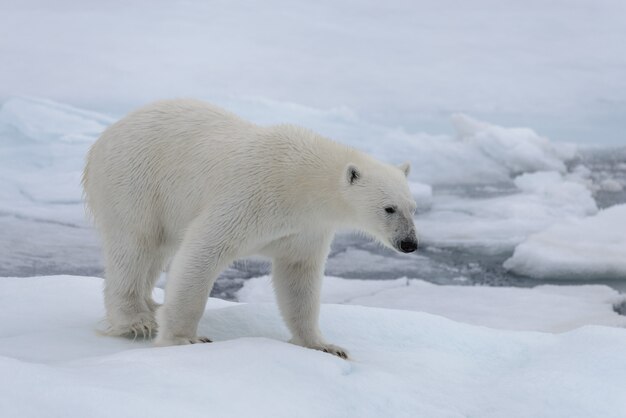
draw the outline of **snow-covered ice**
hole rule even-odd
[[[518,417],[623,417],[626,413],[623,380],[626,369],[626,329],[602,326],[588,326],[559,334],[500,330],[456,322],[439,316],[419,312],[341,305],[322,305],[321,324],[328,339],[350,349],[353,360],[347,361],[319,352],[287,344],[288,335],[275,306],[271,304],[236,304],[210,299],[199,331],[214,338],[215,343],[154,349],[148,342],[100,336],[95,330],[103,314],[100,278],[60,276],[27,278],[0,278],[0,371],[5,378],[0,385],[0,409],[4,416],[36,417],[47,416],[134,417],[148,415],[154,417],[178,415],[190,416],[329,417],[357,416],[362,417]]]
[[[570,219],[557,223],[542,231],[532,235],[515,248],[513,256],[504,263],[504,267],[517,273],[541,279],[615,279],[624,280],[626,276],[626,205],[622,204],[605,209],[593,216],[581,219]]]
[[[440,315],[459,322],[502,329],[553,332],[568,331],[584,325],[601,325],[626,327],[626,316],[619,315],[614,308],[626,301],[626,297],[605,285],[561,286],[545,285],[529,288],[447,285],[438,285],[416,279],[376,280],[345,279],[337,277],[325,277],[322,292],[322,303],[335,303],[417,311]],[[247,280],[237,294],[237,299],[242,302],[275,302],[270,275]]]

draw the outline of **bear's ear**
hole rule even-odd
[[[409,162],[403,162],[399,167],[400,170],[404,172],[405,176],[408,177],[411,167]]]
[[[359,170],[356,166],[352,164],[348,164],[346,168],[345,175],[346,173],[346,178],[349,184],[355,184],[359,179],[361,175]]]

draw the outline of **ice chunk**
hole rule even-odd
[[[514,182],[518,189],[525,193],[528,197],[532,196],[543,200],[549,205],[558,210],[562,210],[564,216],[572,215],[577,216],[584,216],[596,213],[597,209],[596,203],[587,187],[576,179],[572,180],[556,172],[538,172],[536,173],[524,174],[515,178]]]
[[[581,219],[570,219],[552,226],[531,236],[515,248],[514,255],[504,263],[504,267],[516,273],[541,279],[622,279],[626,278],[626,205],[622,204],[600,211],[597,215]]]
[[[564,161],[573,159],[576,155],[576,147],[568,144],[556,144],[537,134],[532,130],[527,128],[506,128],[479,121],[462,114],[457,114],[452,116],[452,122],[458,137],[461,141],[476,147],[490,158],[505,166],[511,173],[516,174],[544,170],[552,170],[560,172],[566,172]]]
[[[568,218],[579,218],[597,213],[597,206],[590,192],[584,185],[563,176],[557,172],[538,172],[520,175],[513,181],[520,192],[493,197],[483,198],[460,197],[452,195],[435,195],[431,211],[417,216],[416,224],[425,242],[437,245],[451,246],[464,245],[484,247],[495,252],[509,250],[522,241],[529,235],[544,229],[553,223]]]

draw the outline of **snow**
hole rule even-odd
[[[544,285],[531,288],[494,287],[481,286],[437,285],[419,279],[371,280],[348,279],[326,276],[323,281],[322,303],[335,303],[425,312],[446,317],[455,321],[501,329],[552,332],[570,331],[586,324],[626,327],[626,317],[616,313],[613,307],[626,301],[626,297],[605,285],[565,286]],[[240,302],[258,303],[263,302],[275,302],[270,275],[244,281],[244,287],[237,292],[237,297]]]
[[[215,343],[154,349],[149,343],[102,336],[94,331],[103,313],[100,278],[58,276],[48,277],[0,279],[0,292],[3,308],[0,314],[0,369],[7,378],[1,382],[0,408],[6,416],[120,416],[204,416],[341,417],[345,416],[444,417],[478,416],[483,417],[623,417],[626,411],[622,382],[626,367],[623,348],[626,344],[626,330],[603,326],[587,326],[559,334],[500,330],[465,324],[426,313],[342,305],[322,305],[321,326],[328,339],[349,349],[353,359],[348,361],[286,343],[288,335],[275,306],[271,304],[232,304],[210,299],[199,330],[214,339]]]
[[[560,222],[531,236],[515,248],[514,255],[504,263],[504,267],[517,273],[541,279],[549,278],[570,279],[616,279],[623,280],[626,276],[626,205],[620,204],[601,211],[594,216],[581,219],[571,219]]]

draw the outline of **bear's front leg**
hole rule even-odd
[[[326,252],[317,256],[297,261],[287,258],[275,258],[273,262],[273,280],[279,308],[284,319],[293,337],[291,342],[298,345],[326,352],[347,359],[348,355],[347,350],[335,345],[325,342],[322,336],[318,325],[320,305],[320,297],[324,263],[326,259]]]

